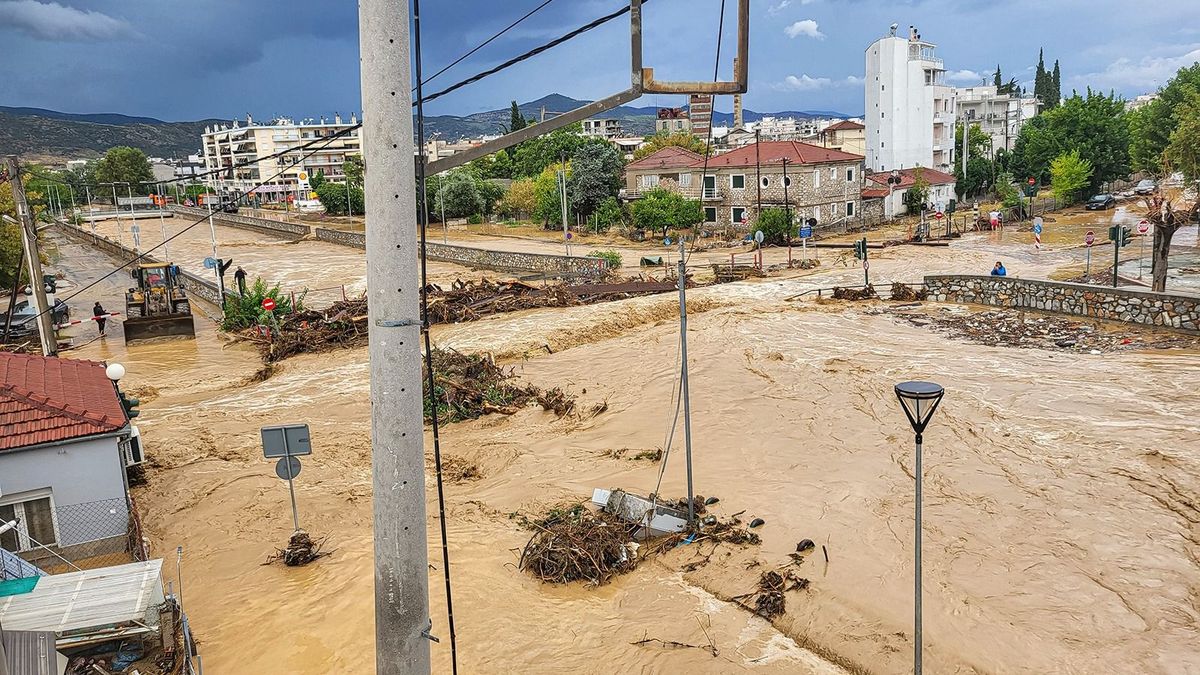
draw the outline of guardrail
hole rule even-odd
[[[299,239],[310,235],[312,231],[311,226],[243,215],[216,211],[212,213],[213,219],[225,225],[231,226],[290,239]],[[191,217],[206,217],[209,213],[207,209],[173,205],[168,208],[175,213]]]

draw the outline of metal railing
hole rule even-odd
[[[125,564],[146,559],[147,553],[139,521],[124,498],[116,498],[53,508],[48,522],[42,517],[37,527],[31,526],[31,512],[27,502],[16,529],[6,533],[0,544],[9,554],[3,557],[8,561],[0,571],[0,577],[15,578],[30,576],[31,568],[52,574]],[[29,566],[15,564],[14,557],[25,561]]]

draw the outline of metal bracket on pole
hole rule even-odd
[[[436,643],[440,643],[440,639],[437,637],[431,634],[432,627],[432,623],[430,618],[429,623],[426,629],[421,632],[421,635],[431,641]]]
[[[631,58],[631,85],[629,89],[587,104],[558,116],[507,134],[449,157],[426,162],[426,175],[434,175],[466,164],[476,159],[481,158],[635,100],[646,93],[691,94],[726,94],[745,93],[748,88],[748,68],[749,0],[738,0],[737,51],[733,62],[734,81],[688,82],[656,81],[653,77],[653,68],[642,67],[642,0],[630,0]]]

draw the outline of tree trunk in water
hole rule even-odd
[[[1168,256],[1172,239],[1177,227],[1172,225],[1157,225],[1153,227],[1152,260],[1152,290],[1156,292],[1164,292],[1166,284]]]

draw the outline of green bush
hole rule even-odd
[[[244,295],[233,294],[226,297],[224,311],[224,318],[220,327],[226,331],[235,331],[258,325],[278,325],[277,318],[295,311],[303,311],[303,294],[296,301],[296,306],[293,310],[290,294],[283,293],[278,284],[270,287],[260,278],[256,278],[253,284],[249,285]],[[273,298],[276,304],[275,309],[270,311],[263,309],[262,302],[267,297]]]
[[[614,270],[618,270],[623,266],[623,262],[621,254],[614,250],[605,250],[603,251],[594,251],[587,254],[587,257],[603,259],[607,262],[609,269]]]
[[[623,225],[627,219],[627,215],[620,202],[616,198],[610,197],[602,201],[597,208],[594,215],[595,231],[599,233],[605,232],[615,225]]]
[[[483,223],[483,218],[481,214],[471,214],[467,220],[468,224],[478,225]]]
[[[761,231],[764,236],[763,244],[785,245],[791,233],[792,226],[788,211],[783,208],[765,208],[759,216],[754,226],[755,231]]]

